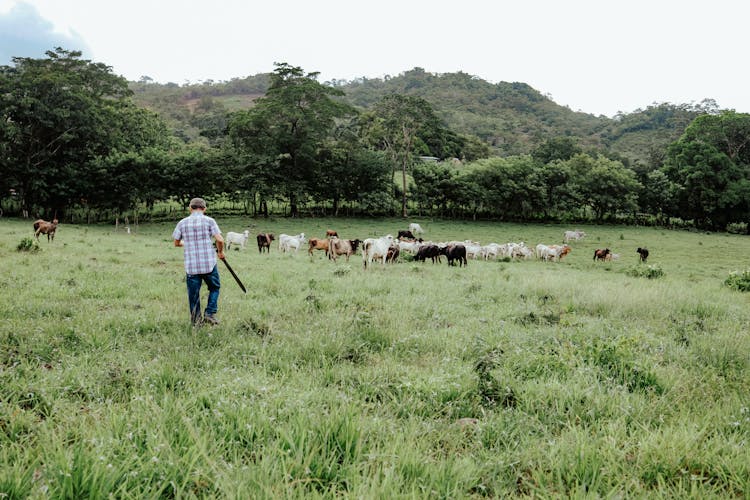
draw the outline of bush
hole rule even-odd
[[[633,277],[644,277],[650,279],[655,279],[663,277],[665,273],[661,267],[657,265],[651,265],[643,266],[639,265],[631,268],[626,271],[626,275]]]
[[[40,251],[41,249],[39,246],[37,241],[30,237],[24,237],[19,243],[16,248],[18,252],[26,252],[35,253]]]
[[[736,223],[731,223],[726,226],[726,232],[733,234],[748,234],[748,224],[744,222],[740,222]]]
[[[725,285],[733,289],[743,292],[750,292],[750,269],[747,269],[741,272],[737,271],[731,273],[724,282]]]

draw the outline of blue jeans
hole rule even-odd
[[[205,315],[212,315],[217,312],[220,287],[220,280],[217,266],[215,266],[211,272],[206,274],[186,275],[186,279],[191,319],[194,322],[201,318],[200,289],[203,281],[205,281],[209,291],[207,305],[205,311]]]

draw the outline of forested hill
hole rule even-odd
[[[494,84],[462,72],[441,74],[429,73],[419,67],[393,77],[328,82],[345,92],[345,99],[359,108],[366,109],[383,97],[393,93],[421,97],[428,101],[453,131],[477,136],[491,145],[496,154],[503,156],[526,153],[547,139],[564,136],[574,138],[583,149],[605,150],[645,166],[656,167],[669,143],[677,139],[695,117],[708,111],[716,111],[716,104],[709,100],[699,104],[655,104],[635,112],[610,118],[575,111],[560,105],[523,82],[501,82]],[[220,127],[227,112],[252,106],[253,99],[263,95],[268,85],[268,75],[261,74],[219,83],[209,81],[198,84],[157,84],[145,79],[130,84],[138,103],[157,112],[186,140],[197,140],[202,130]]]
[[[579,138],[582,146],[602,147],[599,134],[608,124],[610,120],[588,114],[576,112],[557,104],[525,83],[515,83],[502,82],[494,84],[465,73],[431,74],[418,67],[396,77],[385,79],[361,79],[341,86],[350,101],[358,107],[367,108],[386,95],[394,93],[421,97],[431,103],[441,117],[456,131],[475,135],[487,142],[504,155],[529,152],[540,140],[558,136],[571,136]]]

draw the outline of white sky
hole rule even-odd
[[[453,0],[147,0],[0,0],[0,64],[9,64],[11,55],[40,57],[55,44],[84,49],[84,57],[110,65],[116,73],[135,81],[145,74],[158,82],[217,81],[272,71],[274,62],[283,62],[321,73],[320,81],[396,75],[417,66],[434,73],[462,71],[492,82],[525,82],[570,109],[611,116],[619,111],[630,112],[657,102],[688,103],[714,98],[720,107],[750,113],[750,68],[748,64],[750,0],[514,0]],[[44,44],[33,53],[25,53],[36,39]]]

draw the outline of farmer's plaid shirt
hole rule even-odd
[[[185,270],[188,275],[203,274],[211,273],[217,262],[216,252],[212,243],[212,236],[221,233],[216,221],[200,212],[196,211],[178,223],[172,235],[174,240],[183,240]]]

